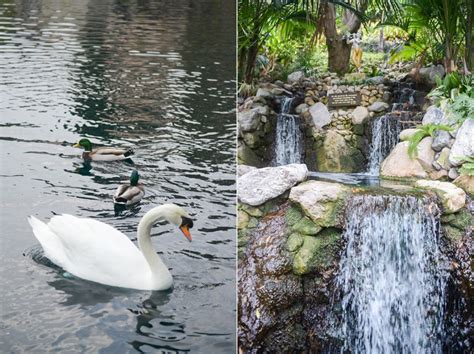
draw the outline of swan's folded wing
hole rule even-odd
[[[146,269],[146,262],[137,247],[121,232],[106,224],[96,220],[85,218],[79,218],[69,215],[54,216],[48,225],[51,230],[58,236],[63,245],[68,262],[64,268],[71,273],[79,277],[97,282],[114,285],[115,280],[119,278],[123,279],[129,277],[136,276],[136,269]]]
[[[58,237],[47,225],[33,216],[28,217],[28,221],[32,228],[35,236],[40,243],[42,247],[47,258],[57,265],[64,268],[67,263],[66,257],[64,253],[64,249],[60,239]]]

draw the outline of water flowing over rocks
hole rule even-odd
[[[418,187],[432,190],[437,193],[441,200],[446,213],[448,214],[456,212],[465,206],[466,200],[466,194],[462,188],[456,187],[453,183],[436,181],[428,180],[419,180],[414,184]]]
[[[238,197],[241,202],[253,206],[257,206],[284,193],[296,184],[305,180],[307,176],[308,172],[306,165],[302,164],[292,164],[284,166],[269,167],[253,170],[238,178],[239,193]]]

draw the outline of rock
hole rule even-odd
[[[274,167],[267,167],[251,171],[238,178],[238,197],[241,202],[253,206],[257,206],[280,195],[298,183],[306,179],[308,171],[306,165],[302,164],[290,164],[290,165]]]
[[[237,164],[237,176],[240,177],[247,173],[256,169],[256,167],[252,166],[239,164],[238,166]]]
[[[453,183],[460,188],[461,188],[467,193],[471,195],[474,195],[474,176],[462,175],[454,179]]]
[[[384,77],[382,76],[376,76],[369,78],[367,81],[372,84],[377,85],[382,84],[384,81]]]
[[[305,217],[301,219],[293,225],[292,230],[300,234],[307,235],[315,235],[320,232],[322,228],[318,225],[317,225],[308,218],[306,217]]]
[[[382,112],[388,110],[390,106],[386,102],[380,101],[374,101],[368,108],[368,110],[371,112],[375,112],[377,113]],[[370,103],[370,100],[369,101]]]
[[[240,112],[238,114],[238,118],[239,128],[241,132],[244,132],[255,131],[258,127],[260,123],[260,116],[257,110],[250,110],[246,111]]]
[[[309,106],[307,104],[303,103],[299,105],[295,108],[296,115],[297,114],[301,114],[305,112],[309,109]]]
[[[408,141],[415,133],[419,131],[419,129],[413,128],[408,128],[410,129],[405,129],[401,131],[399,137],[400,141]]]
[[[334,263],[338,249],[338,243],[340,236],[336,230],[332,229],[326,229],[316,237],[309,236],[305,236],[302,246],[294,257],[293,266],[293,272],[298,275],[303,275],[312,272],[322,273],[326,269]]]
[[[303,71],[297,71],[288,75],[287,80],[288,83],[292,84],[297,82],[303,79],[304,77],[305,76]]]
[[[268,90],[264,88],[260,88],[257,90],[256,97],[261,97],[265,99],[269,99],[273,98],[273,94]]]
[[[304,240],[304,237],[301,235],[297,233],[292,233],[288,238],[286,245],[287,250],[291,252],[295,252],[299,250],[303,244]]]
[[[327,125],[331,123],[331,115],[326,107],[323,103],[319,102],[315,104],[309,109],[312,119],[313,125],[317,128],[322,128]]]
[[[343,207],[343,202],[348,193],[349,189],[345,186],[341,184],[318,181],[308,181],[292,188],[290,192],[289,199],[300,206],[304,213],[318,225],[323,227],[342,226],[342,219],[340,214]]]
[[[240,142],[239,143],[237,153],[238,159],[238,163],[240,164],[259,167],[262,163],[260,159],[253,150],[244,143]]]
[[[325,172],[354,172],[361,171],[365,165],[365,159],[360,150],[347,143],[343,136],[332,130],[327,130],[322,146],[316,149],[316,160],[318,171]]]
[[[432,124],[442,124],[440,123],[446,124],[446,120],[444,116],[444,112],[440,109],[437,107],[433,105],[428,108],[423,118],[422,123],[423,125]]]
[[[348,82],[360,81],[365,80],[366,76],[366,74],[364,73],[349,73],[344,75],[344,79]]]
[[[381,167],[381,176],[390,177],[414,177],[425,178],[427,177],[427,173],[417,159],[411,159],[408,154],[408,142],[404,141],[397,144],[394,149],[390,152],[389,156],[382,162]]]
[[[424,169],[424,170],[428,172],[433,171],[433,167],[432,164],[434,160],[434,154],[435,154],[431,147],[432,145],[433,139],[430,137],[426,137],[421,140],[417,147],[417,153],[416,158],[421,165]]]
[[[464,207],[466,200],[466,193],[460,188],[449,182],[445,182],[426,180],[420,180],[415,183],[415,186],[425,189],[433,190],[440,198],[444,208],[446,214],[454,213]]]
[[[250,206],[245,204],[241,204],[241,209],[247,213],[249,215],[256,218],[259,218],[263,216],[263,213],[259,208]]]
[[[443,130],[439,130],[435,132],[433,140],[432,146],[431,146],[433,150],[438,152],[440,151],[449,144],[451,137],[448,131]]]
[[[455,180],[458,176],[459,178],[459,174],[456,168],[452,167],[454,168],[450,168],[448,172],[448,176],[451,180]]]
[[[391,98],[391,96],[392,96],[390,91],[384,91],[382,96],[382,100],[385,102],[389,102]]]
[[[449,164],[448,158],[450,153],[450,149],[446,147],[442,149],[438,157],[435,162],[437,162],[442,169],[449,170],[450,167]]]
[[[432,85],[436,83],[436,79],[434,78],[438,77],[441,79],[443,78],[445,74],[445,70],[443,65],[439,64],[439,65],[422,68],[419,71],[420,77],[426,82]]]
[[[286,90],[281,87],[276,87],[271,90],[272,95],[276,96],[280,96],[286,94],[291,95],[291,92],[290,92]]]
[[[462,164],[466,157],[473,158],[474,156],[474,119],[466,119],[459,129],[457,133],[455,141],[451,149],[449,159],[450,163],[454,166],[458,166]]]
[[[448,173],[446,170],[442,169],[439,170],[430,172],[429,174],[429,178],[434,180],[438,180],[444,177],[447,177]]]
[[[253,131],[255,132],[247,132],[242,134],[244,142],[251,148],[256,148],[259,144],[261,141],[259,132]]]
[[[240,230],[246,228],[249,222],[250,218],[248,214],[240,210],[238,211],[237,224],[237,228]]]
[[[365,121],[369,116],[369,112],[367,108],[362,106],[357,106],[352,113],[352,123],[355,125],[363,124]]]

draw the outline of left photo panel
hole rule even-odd
[[[236,208],[235,161],[236,139],[236,6],[235,1],[205,0],[161,1],[118,0],[38,1],[7,0],[0,2],[0,195],[2,207],[0,213],[0,353],[60,353],[236,353]]]

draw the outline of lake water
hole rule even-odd
[[[0,347],[2,352],[26,353],[57,352],[106,353],[160,352],[179,353],[188,352],[231,353],[235,351],[235,62],[235,1],[114,1],[110,0],[38,1],[6,1],[0,3],[0,134],[1,168],[0,307]],[[176,279],[174,289],[166,292],[135,291],[110,287],[70,277],[47,261],[26,220],[29,214],[48,221],[54,213],[65,213],[97,219],[118,228],[133,240],[140,217],[151,207],[170,201],[185,207],[195,219],[192,244],[173,226],[159,226],[153,229],[153,243]],[[81,137],[87,137],[94,143],[109,146],[133,147],[134,166],[123,162],[95,163],[89,168],[83,165],[79,150],[70,146]],[[133,167],[139,170],[147,193],[139,206],[115,217],[111,198],[118,184],[127,179]]]

